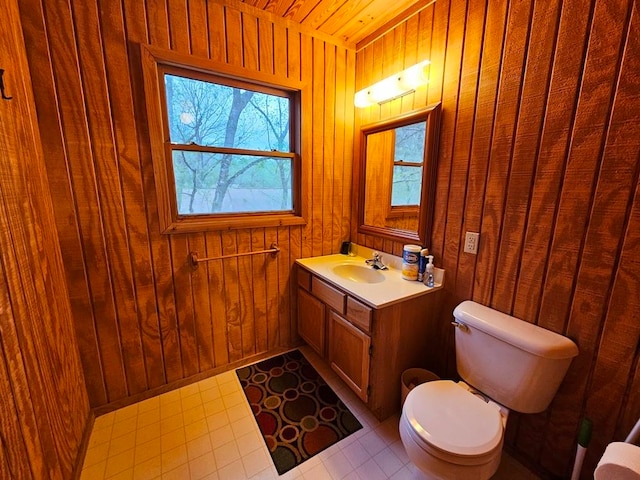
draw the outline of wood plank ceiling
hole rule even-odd
[[[399,17],[405,17],[417,11],[435,0],[322,0],[242,0],[244,3],[301,24],[316,31],[338,38],[348,44],[357,45],[364,41],[371,40],[386,30],[385,26],[396,24]]]

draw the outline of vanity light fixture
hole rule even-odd
[[[364,108],[379,103],[383,103],[415,91],[419,87],[428,83],[428,75],[427,68],[430,63],[430,60],[425,60],[378,82],[369,87],[359,91],[355,94],[354,103],[357,108]]]

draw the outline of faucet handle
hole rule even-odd
[[[373,253],[373,259],[377,261],[377,260],[381,260],[381,258],[382,258],[380,253],[375,251]]]

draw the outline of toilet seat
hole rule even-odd
[[[483,463],[487,455],[494,455],[496,449],[501,450],[504,430],[502,415],[497,404],[488,403],[465,388],[448,379],[424,383],[414,388],[406,398],[402,415],[410,427],[410,435],[423,449],[440,458],[466,464]]]

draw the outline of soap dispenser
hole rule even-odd
[[[424,282],[427,287],[434,287],[435,283],[434,282],[434,274],[433,255],[428,255],[427,258],[428,262],[426,266],[426,269]]]

